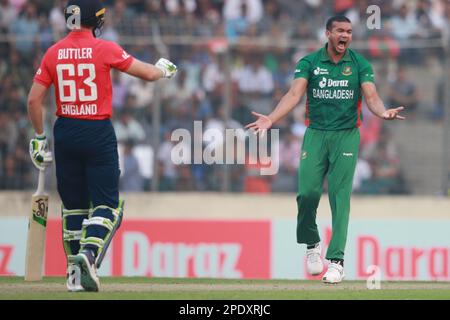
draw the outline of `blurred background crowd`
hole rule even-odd
[[[449,42],[450,18],[450,0],[375,0],[369,1],[337,0],[107,0],[107,17],[101,38],[117,42],[136,58],[153,63],[164,54],[179,66],[176,78],[156,84],[134,79],[118,72],[113,72],[113,121],[120,147],[121,191],[168,191],[215,191],[226,190],[236,192],[295,192],[301,145],[304,133],[304,100],[291,114],[275,126],[280,129],[279,154],[280,172],[273,176],[261,176],[255,166],[248,163],[231,165],[177,165],[170,161],[172,149],[179,141],[170,141],[173,130],[183,128],[194,134],[194,121],[202,121],[202,129],[242,128],[254,119],[250,111],[269,113],[291,85],[296,62],[305,55],[320,48],[325,42],[325,22],[332,14],[344,14],[353,21],[354,47],[373,64],[379,93],[388,107],[406,106],[407,122],[400,124],[386,123],[375,117],[363,106],[364,121],[361,130],[361,150],[354,183],[354,192],[362,194],[383,194],[434,193],[441,192],[442,167],[450,169],[447,163],[442,163],[442,133],[448,125],[443,119],[445,100],[445,45]],[[66,0],[0,0],[0,189],[34,189],[34,170],[28,155],[28,142],[33,132],[27,117],[26,100],[33,76],[46,49],[67,33],[63,11]],[[381,29],[368,29],[366,7],[375,4],[381,9]],[[47,103],[47,132],[50,140],[54,109],[54,96],[49,95]],[[424,160],[416,152],[427,153],[428,158]]]

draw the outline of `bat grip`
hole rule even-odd
[[[39,172],[38,185],[36,193],[38,194],[42,194],[44,193],[45,185],[45,169],[41,169],[43,170],[39,170]]]

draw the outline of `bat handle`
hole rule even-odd
[[[36,193],[39,194],[43,194],[45,189],[45,169],[41,169],[43,170],[39,170],[38,186],[37,189]]]

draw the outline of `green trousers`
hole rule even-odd
[[[353,178],[358,156],[360,140],[359,128],[335,131],[325,131],[308,128],[305,133],[302,149],[300,166],[298,172],[298,185],[297,204],[298,208],[297,225],[297,243],[310,245],[320,242],[320,237],[316,222],[316,214],[323,188],[324,177],[328,176],[328,192],[330,205],[332,213],[332,237],[326,255],[326,259],[344,259],[344,252],[346,243],[350,208],[350,200]]]

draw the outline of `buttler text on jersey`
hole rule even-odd
[[[92,59],[92,48],[66,48],[64,49],[59,49],[58,52],[58,60],[71,59]]]

